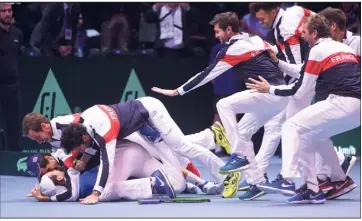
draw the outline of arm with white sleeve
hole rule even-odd
[[[316,50],[312,50],[314,51],[309,54],[307,61],[303,66],[301,69],[301,75],[299,79],[294,83],[290,85],[271,86],[268,93],[273,94],[279,96],[293,96],[293,94],[295,98],[300,98],[304,96],[311,90],[315,90],[315,85],[321,71],[320,66],[316,60],[315,62],[315,58]]]
[[[235,65],[237,64],[234,63],[240,63],[237,61],[237,56],[233,57],[232,55],[227,55],[227,53],[232,54],[236,54],[236,53],[241,50],[234,46],[236,44],[233,44],[233,45],[222,48],[219,52],[215,59],[207,68],[196,75],[190,79],[185,83],[181,86],[177,88],[177,91],[179,95],[183,95],[188,92],[193,90],[209,82],[225,72],[231,68]],[[235,62],[234,62],[231,60],[235,60]]]

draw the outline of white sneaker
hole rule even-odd
[[[187,182],[186,185],[186,187],[183,193],[188,194],[198,194],[198,187],[195,185],[191,183]]]
[[[210,195],[214,195],[218,194],[218,191],[219,187],[216,183],[212,182],[210,182],[206,181],[205,183],[199,186],[199,187],[202,191],[203,192],[206,194]]]

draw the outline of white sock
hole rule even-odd
[[[200,178],[191,172],[188,172],[186,177],[186,181],[194,183],[197,185],[201,185],[205,183],[206,181]]]

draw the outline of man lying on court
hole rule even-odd
[[[185,186],[185,181],[181,173],[174,168],[167,167],[154,158],[143,148],[139,144],[126,140],[118,141],[115,156],[116,160],[114,166],[114,172],[109,175],[109,179],[102,193],[99,198],[100,201],[105,201],[118,200],[122,198],[131,200],[151,198],[153,189],[159,193],[163,193],[167,194],[169,198],[176,198],[176,192],[182,192]],[[40,182],[39,187],[34,188],[31,195],[40,201],[77,201],[79,198],[82,203],[82,199],[92,193],[93,188],[96,182],[98,167],[89,170],[81,174],[81,173],[73,168],[66,169],[54,166],[54,170],[49,171],[40,177]],[[130,177],[141,177],[140,179],[126,180]]]

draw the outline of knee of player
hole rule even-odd
[[[281,125],[270,125],[268,126],[264,126],[264,134],[278,134],[280,135],[281,133],[281,129],[282,131]]]
[[[292,132],[300,134],[302,133],[302,129],[297,123],[292,120],[288,120],[283,124],[282,129],[282,134],[287,134]]]
[[[220,108],[221,110],[226,108],[230,108],[230,105],[228,101],[226,100],[228,99],[223,98],[225,99],[221,99],[216,103],[216,107],[219,112]]]

